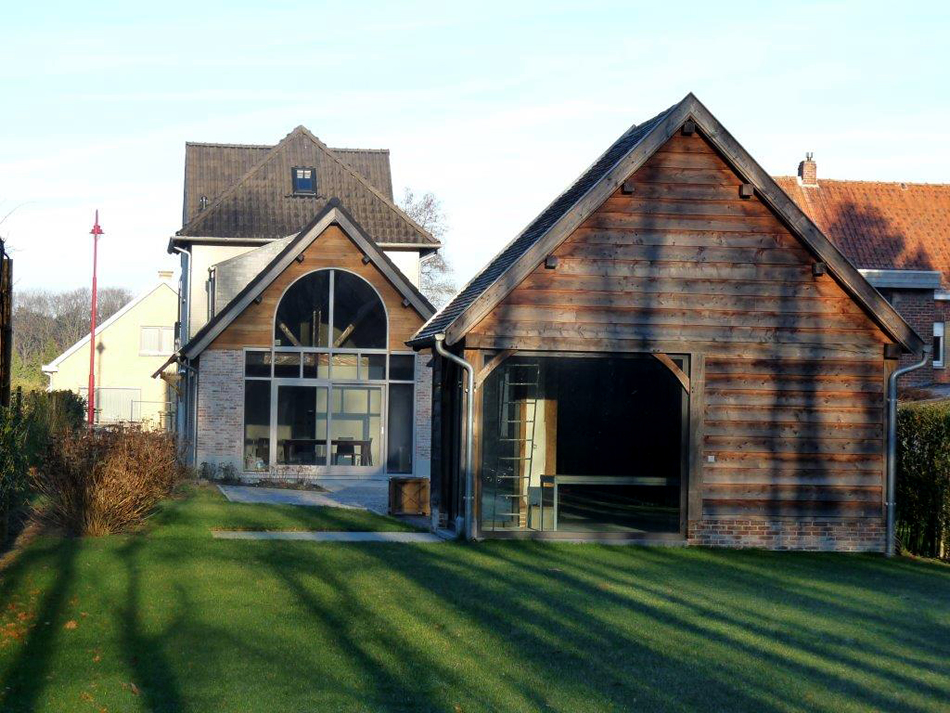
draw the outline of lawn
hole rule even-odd
[[[185,498],[167,504],[143,534],[80,541],[42,538],[31,544],[1,576],[0,707],[3,711],[378,711],[750,711],[934,711],[950,709],[950,566],[881,557],[509,542],[418,545],[214,540],[211,528],[317,529],[400,528],[393,520],[349,511],[230,505],[211,490],[191,490]]]

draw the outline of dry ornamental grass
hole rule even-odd
[[[158,501],[168,495],[184,474],[173,438],[169,434],[131,427],[105,431],[89,431],[66,432],[51,440],[42,466],[34,471],[32,478],[35,490],[42,495],[42,517],[70,534],[98,536],[125,531],[141,523],[152,511]]]

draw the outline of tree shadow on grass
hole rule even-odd
[[[78,540],[65,539],[48,548],[37,548],[23,554],[10,581],[4,581],[3,601],[8,601],[8,593],[13,589],[20,574],[29,571],[32,564],[37,564],[44,559],[51,560],[48,566],[52,567],[55,573],[53,582],[46,590],[35,612],[34,625],[29,631],[22,647],[3,674],[3,689],[0,693],[3,710],[12,713],[25,713],[36,710],[39,699],[47,683],[51,659],[55,649],[54,642],[64,624],[61,620],[68,601],[68,595],[73,582],[75,563],[81,544]]]

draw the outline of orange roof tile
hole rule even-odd
[[[775,176],[776,182],[858,268],[940,270],[944,287],[950,287],[950,184],[923,184],[836,180],[818,180],[818,187],[800,185],[796,176]]]

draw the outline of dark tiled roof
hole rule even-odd
[[[944,287],[950,287],[950,185],[830,180],[818,180],[818,186],[801,186],[795,176],[774,177],[778,184],[853,264],[863,269],[908,269],[941,271]]]
[[[445,307],[428,321],[412,339],[412,343],[422,343],[443,332],[500,277],[626,155],[669,113],[672,107],[643,123],[632,127],[619,138],[568,188],[557,198],[456,295]]]
[[[379,244],[422,244],[437,247],[439,243],[393,204],[388,150],[329,149],[304,127],[298,127],[276,146],[188,144],[186,150],[184,213],[193,216],[178,233],[182,236],[232,238],[277,238],[295,234],[334,197],[339,197]],[[296,166],[315,167],[317,176],[317,196],[293,196],[291,189],[291,169]],[[210,205],[199,212],[198,203],[201,195],[208,196]]]

